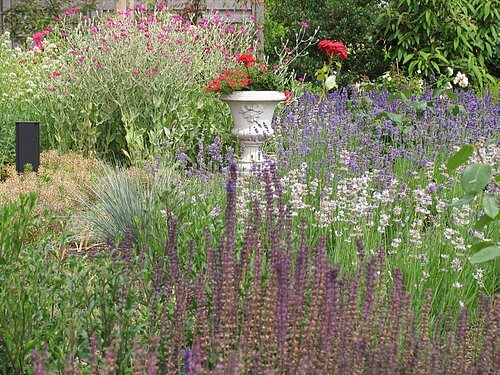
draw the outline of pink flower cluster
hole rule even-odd
[[[79,8],[78,7],[74,7],[74,8],[69,9],[63,12],[64,17],[65,16],[68,16],[76,13],[79,12]]]
[[[47,28],[40,32],[34,33],[32,37],[33,39],[33,41],[38,48],[43,49],[43,46],[42,42],[45,36],[49,34],[52,30],[52,28],[51,27],[47,27]]]

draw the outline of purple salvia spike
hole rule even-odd
[[[76,370],[74,362],[74,356],[73,352],[70,352],[66,357],[65,362],[65,366],[64,371],[65,375],[74,375],[76,374]]]
[[[35,375],[45,375],[46,373],[45,365],[48,358],[46,350],[46,344],[43,345],[41,353],[40,351],[39,353],[36,349],[32,350],[31,355],[31,364],[33,371]]]
[[[99,341],[97,336],[95,333],[90,337],[90,341],[87,347],[88,347],[89,351],[89,371],[92,373],[96,373],[98,370],[98,343]]]
[[[104,375],[112,375],[116,374],[117,367],[116,360],[116,351],[114,347],[115,346],[110,346],[106,351],[105,355],[104,364]]]
[[[158,365],[159,361],[158,359],[159,339],[155,337],[152,341],[152,345],[151,346],[152,352],[149,357],[147,363],[147,372],[146,370],[147,375],[157,375],[158,371]]]
[[[201,344],[200,342],[201,340],[199,336],[196,336],[194,340],[192,354],[190,360],[189,367],[190,371],[189,374],[198,375],[200,375],[204,373],[203,367],[202,362],[203,364],[203,359],[201,349]]]

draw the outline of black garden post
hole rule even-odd
[[[27,164],[31,165],[32,171],[37,172],[38,170],[40,158],[40,145],[39,122],[16,122],[16,169],[18,173],[24,172],[24,169]]]

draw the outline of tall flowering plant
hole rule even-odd
[[[205,88],[205,92],[210,92],[224,94],[229,94],[236,91],[283,91],[284,87],[284,82],[278,71],[278,67],[270,68],[263,62],[258,62],[254,56],[249,54],[242,54],[236,57],[237,65],[233,68],[226,68],[218,77],[211,81]]]
[[[322,82],[322,91],[321,100],[326,96],[326,92],[337,87],[336,79],[338,72],[340,72],[342,61],[346,59],[348,55],[346,46],[341,42],[337,41],[333,42],[325,39],[320,41],[318,44],[318,49],[326,54],[327,59],[322,68],[318,69],[315,74],[317,79]],[[336,70],[331,69],[335,66]]]

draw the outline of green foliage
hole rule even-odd
[[[426,77],[444,74],[447,67],[463,71],[481,87],[488,82],[495,82],[493,77],[495,61],[498,61],[497,34],[500,23],[500,13],[493,0],[449,0],[445,1],[437,0],[393,0],[377,20],[377,24],[385,41],[389,58],[397,61],[400,65],[405,67],[410,75],[414,74],[418,69]]]
[[[383,52],[377,45],[375,20],[381,9],[378,0],[267,0],[266,5],[266,17],[264,30],[265,36],[265,50],[267,55],[274,56],[282,41],[295,41],[297,32],[301,27],[300,22],[305,22],[309,25],[309,29],[319,28],[318,38],[344,42],[348,49],[349,56],[343,63],[342,73],[337,81],[341,84],[352,83],[360,80],[373,79],[382,74],[386,69]],[[313,78],[313,73],[322,66],[322,54],[318,51],[316,46],[311,46],[308,50],[308,56],[300,59],[291,65],[296,69],[298,76],[309,78]]]
[[[46,349],[52,368],[63,369],[69,351],[84,361],[89,361],[89,340],[94,334],[100,337],[102,347],[109,347],[118,336],[120,353],[117,362],[119,366],[130,365],[130,359],[121,354],[131,352],[133,339],[137,337],[144,326],[131,324],[136,309],[132,308],[135,295],[134,288],[127,289],[134,283],[132,269],[135,259],[132,255],[129,265],[120,261],[119,253],[114,259],[109,252],[91,261],[81,256],[67,255],[68,245],[67,238],[55,236],[46,230],[47,220],[35,217],[32,213],[35,203],[35,196],[21,197],[19,202],[0,206],[0,301],[0,374],[22,374],[31,373],[30,364],[33,350],[42,351],[42,343]]]
[[[23,43],[36,32],[40,31],[53,24],[55,19],[61,16],[63,11],[77,6],[82,13],[88,14],[92,11],[97,9],[98,0],[50,0],[46,1],[34,0],[21,0],[18,2],[14,3],[12,7],[5,12],[5,26],[10,30],[13,42]]]
[[[0,306],[0,373],[25,373],[27,359],[36,344],[34,326],[44,317],[39,310],[39,299],[44,299],[44,294],[32,294],[33,290],[39,288],[37,274],[32,273],[35,267],[43,266],[43,251],[38,251],[31,257],[30,262],[26,262],[28,249],[34,249],[29,240],[32,235],[41,229],[39,223],[32,213],[36,200],[34,195],[21,196],[19,202],[0,205],[0,298],[2,302]]]
[[[500,218],[498,197],[495,192],[485,193],[484,190],[490,183],[496,186],[497,190],[500,185],[498,178],[493,172],[493,166],[483,162],[468,164],[461,173],[460,181],[462,188],[466,194],[452,205],[459,206],[470,203],[478,197],[482,200],[482,209],[484,213],[475,223],[474,228],[480,230],[487,226],[494,228],[498,223],[498,219]],[[477,252],[471,258],[471,263],[480,263],[495,259],[500,256],[500,245],[494,241],[481,241],[472,246],[471,251]],[[482,161],[480,147],[476,145],[464,145],[462,148],[448,159],[447,166],[448,170],[451,171],[466,163],[475,151]]]

